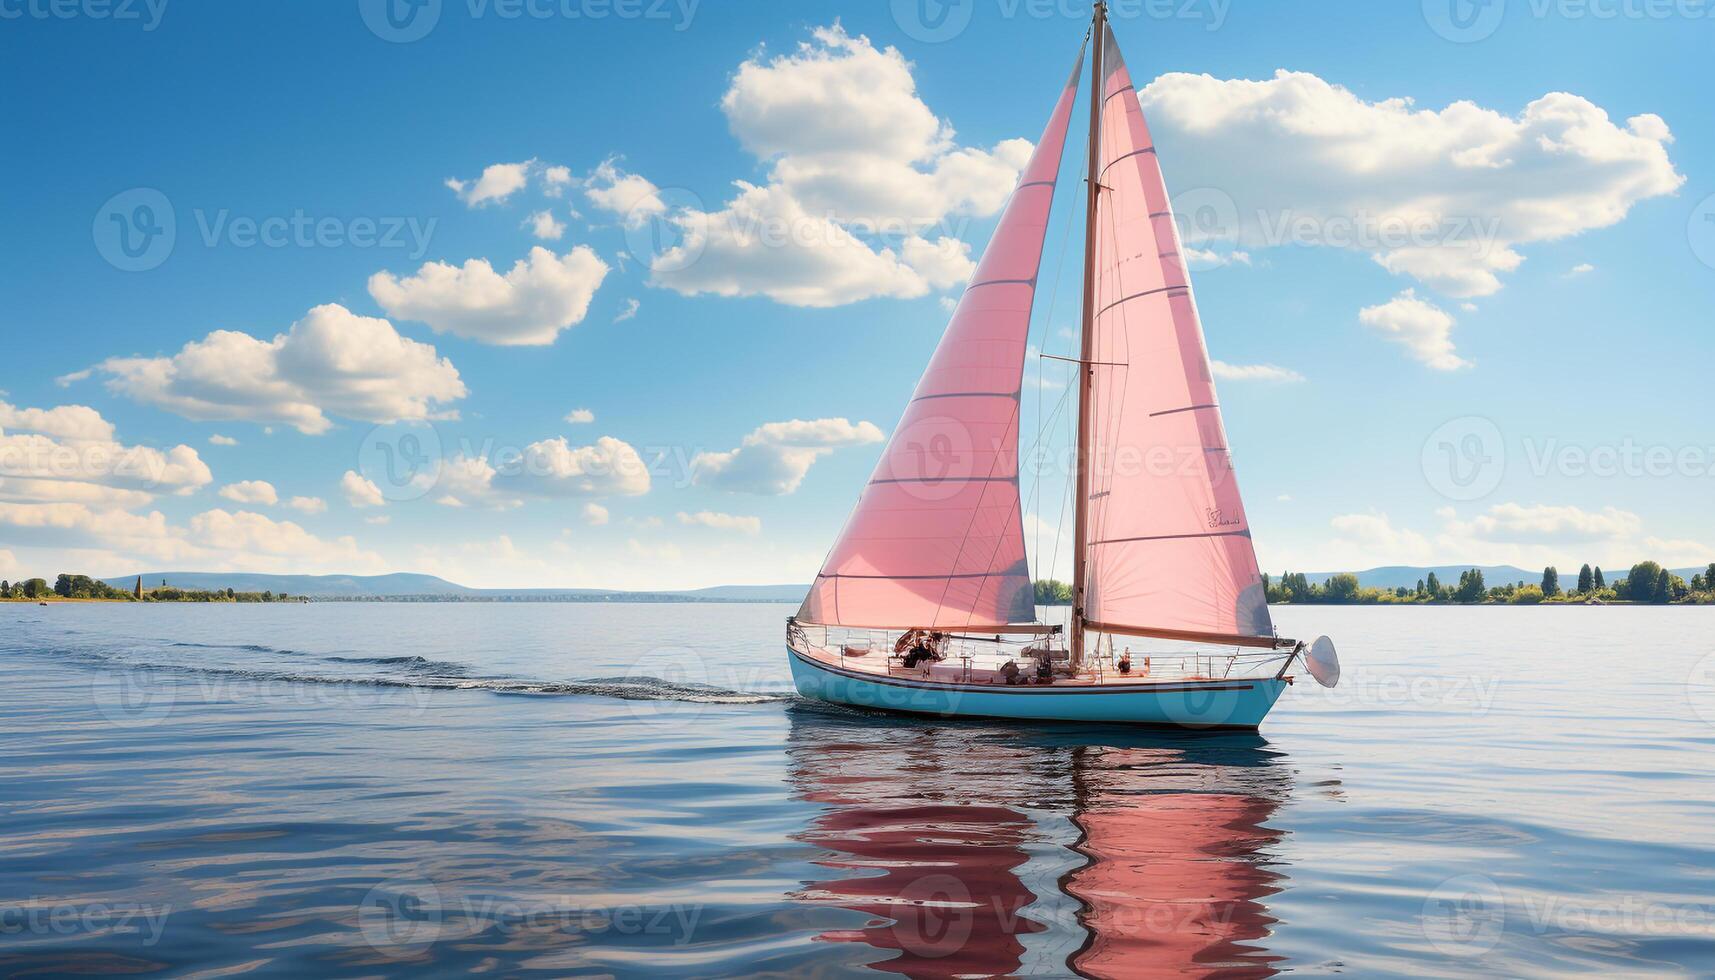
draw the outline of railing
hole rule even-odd
[[[1116,653],[1110,636],[1103,636],[1093,643],[1080,673],[1099,683],[1148,680],[1213,680],[1283,676],[1296,652],[1237,649],[1226,652],[1124,647]],[[892,651],[905,630],[873,630],[802,624],[788,619],[788,642],[801,653],[833,655],[844,668],[894,670],[903,668],[902,658]],[[941,663],[959,665],[958,679],[970,683],[978,670],[996,671],[1009,660],[1020,663],[1021,671],[1045,651],[1060,673],[1068,654],[1059,636],[1034,636],[1015,639],[950,635],[940,644]],[[1124,652],[1131,652],[1131,672],[1122,674],[1116,665]]]

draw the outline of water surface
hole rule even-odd
[[[1347,671],[1341,690],[1292,687],[1257,736],[1166,737],[1117,729],[910,721],[816,706],[792,697],[780,639],[786,606],[576,604],[0,605],[0,973],[120,971],[141,975],[505,973],[716,976],[887,973],[916,977],[1015,975],[1715,973],[1714,609],[1280,608],[1282,632],[1337,637]]]

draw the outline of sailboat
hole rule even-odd
[[[1276,634],[1230,456],[1182,248],[1153,140],[1102,2],[1096,4],[1089,36],[1018,184],[878,465],[787,631],[788,660],[800,695],[841,704],[936,716],[1125,723],[1162,727],[1256,729],[1293,678],[1296,663],[1326,687],[1338,683],[1338,658],[1327,636],[1308,644]],[[1088,51],[1091,69],[1080,353],[1073,363],[1078,381],[1071,606],[1065,625],[1039,620],[1026,547],[1019,479],[1023,371],[1049,215]]]

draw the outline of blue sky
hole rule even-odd
[[[443,0],[409,17],[368,3],[0,3],[6,81],[0,383],[0,575],[115,574],[152,568],[435,572],[468,584],[663,587],[808,580],[838,529],[930,353],[1017,169],[1021,140],[1036,139],[1084,33],[1084,5],[995,0],[845,4]],[[1713,5],[1629,2],[1223,3],[1115,3],[1116,33],[1144,91],[1170,189],[1220,204],[1195,284],[1258,552],[1269,571],[1433,562],[1700,563],[1715,560],[1708,311],[1715,296],[1715,159],[1706,101]],[[1050,232],[1036,342],[1064,354],[1077,308],[1076,254],[1060,264],[1075,181],[1066,180]],[[385,452],[439,444],[426,478],[387,486]],[[720,238],[745,213],[804,234],[778,247]],[[1408,247],[1373,238],[1377,222],[1435,215]],[[687,267],[671,267],[685,228],[719,229]],[[1063,474],[1051,473],[1034,509],[1052,537]],[[1303,222],[1294,243],[1269,233],[1276,221]]]

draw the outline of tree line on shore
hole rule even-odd
[[[1510,604],[1514,605],[1602,603],[1621,602],[1640,604],[1715,604],[1715,562],[1687,582],[1652,560],[1632,565],[1625,577],[1608,583],[1600,566],[1582,565],[1575,582],[1563,587],[1557,567],[1545,567],[1540,583],[1519,582],[1488,586],[1480,569],[1472,568],[1461,573],[1457,583],[1443,583],[1432,571],[1414,587],[1379,588],[1361,586],[1355,573],[1338,573],[1319,584],[1308,581],[1303,573],[1285,573],[1277,580],[1262,576],[1268,602],[1274,604]],[[1037,605],[1070,605],[1073,587],[1058,580],[1044,579],[1034,582]]]
[[[145,590],[139,576],[132,589],[120,589],[86,575],[61,573],[51,585],[43,578],[33,578],[17,582],[0,580],[0,600],[46,600],[51,598],[112,601],[153,602],[260,602],[299,601],[285,593],[261,592],[238,592],[231,588],[210,590],[184,589],[170,586],[164,581],[158,586]]]

